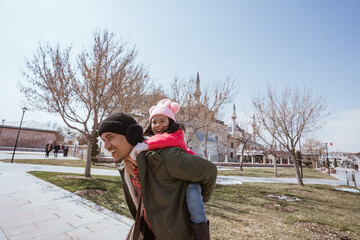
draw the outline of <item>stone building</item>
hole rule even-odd
[[[58,134],[60,130],[55,129],[43,124],[39,123],[35,121],[23,121],[18,139],[17,148],[28,148],[37,149],[35,148],[41,149],[45,148],[45,146],[49,141],[56,142],[56,134]],[[3,149],[11,149],[14,147],[17,135],[19,130],[20,122],[8,122],[2,126],[0,134],[0,147]]]

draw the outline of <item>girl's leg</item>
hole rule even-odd
[[[206,223],[207,221],[204,204],[202,198],[201,192],[202,190],[200,184],[196,183],[189,183],[187,188],[186,195],[186,199],[191,218],[191,221],[196,224],[201,223]]]

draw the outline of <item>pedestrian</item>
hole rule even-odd
[[[101,137],[105,143],[105,147],[111,154],[115,161],[121,163],[119,169],[122,179],[125,198],[131,213],[135,220],[135,222],[128,235],[127,239],[172,239],[179,240],[196,238],[191,228],[190,216],[186,202],[186,189],[189,182],[197,182],[201,185],[203,201],[209,201],[211,195],[215,187],[217,172],[216,166],[212,163],[195,155],[191,155],[181,148],[176,147],[172,147],[146,152],[139,153],[135,162],[129,155],[136,143],[143,141],[142,129],[132,117],[124,113],[114,113],[107,117],[100,125],[98,130]]]
[[[184,136],[183,132],[184,128],[181,124],[176,123],[175,115],[180,109],[179,104],[168,99],[163,99],[158,102],[156,106],[151,107],[149,111],[150,115],[149,120],[150,124],[146,129],[144,133],[145,137],[150,137],[142,143],[138,143],[133,149],[129,156],[134,159],[142,151],[154,150],[169,147],[180,147],[190,154],[196,155],[193,151],[187,148],[184,140]],[[191,182],[187,185],[186,196],[186,200],[192,223],[191,226],[195,234],[195,239],[210,239],[209,228],[208,221],[206,217],[205,208],[202,198],[201,192],[202,190],[200,184]]]
[[[54,157],[57,158],[60,147],[57,143],[54,148]]]
[[[68,148],[67,144],[66,144],[63,149],[63,156],[66,157],[67,157],[69,148]]]
[[[49,154],[52,150],[53,146],[52,145],[52,141],[50,141],[46,144],[45,149],[45,158],[49,158]]]

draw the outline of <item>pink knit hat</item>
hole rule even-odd
[[[175,116],[176,113],[180,110],[180,106],[178,103],[174,102],[169,99],[163,99],[159,101],[156,106],[152,106],[149,111],[150,114],[149,121],[156,115],[164,115],[176,121]]]

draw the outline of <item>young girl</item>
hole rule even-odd
[[[180,108],[179,104],[168,99],[163,99],[158,102],[157,105],[150,108],[150,119],[149,117],[150,124],[144,133],[144,137],[148,137],[148,139],[141,143],[139,143],[135,146],[130,154],[131,158],[136,159],[136,156],[142,151],[147,151],[169,147],[179,147],[184,149],[187,153],[197,155],[192,150],[187,148],[184,139],[184,135],[183,133],[184,127],[176,122],[175,115],[179,110]],[[192,222],[192,228],[195,234],[196,239],[209,239],[209,231],[208,222],[206,217],[204,204],[202,200],[201,187],[198,183],[189,183],[186,192],[186,199]]]

